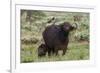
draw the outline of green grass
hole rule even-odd
[[[70,61],[75,60],[88,60],[89,58],[89,43],[85,42],[70,42],[68,48],[68,49],[65,55],[63,56],[61,55],[62,51],[61,53],[60,51],[58,56],[53,55],[50,57],[49,57],[46,55],[45,57],[41,57],[41,58],[36,55],[38,54],[37,49],[38,45],[22,45],[21,50],[21,63],[37,62],[41,62],[56,61],[68,61],[72,60]]]

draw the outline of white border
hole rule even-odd
[[[27,5],[19,4],[14,4],[14,6],[12,12],[13,12],[12,15],[12,21],[11,23],[13,24],[11,28],[12,28],[12,44],[11,48],[12,46],[11,52],[12,54],[11,57],[12,55],[11,64],[12,62],[11,69],[12,72],[23,71],[21,72],[26,71],[32,71],[47,70],[60,69],[75,68],[81,68],[79,67],[83,68],[91,66],[93,67],[95,64],[95,39],[94,40],[95,35],[94,34],[95,28],[93,28],[94,26],[94,8],[90,8],[86,7],[87,8],[83,7],[85,8],[81,7],[83,8],[79,7],[79,8],[76,6],[73,7],[72,5],[72,7],[68,6],[49,6],[37,5],[33,5],[29,4],[31,5],[27,4],[29,5],[25,4]],[[45,62],[41,63],[43,62],[39,63],[30,63],[20,64],[20,42],[19,44],[20,40],[20,9],[40,10],[58,11],[62,11],[77,12],[89,12],[90,14],[90,36],[91,34],[90,39],[90,60],[81,61],[83,60],[77,61],[69,61],[53,62],[47,62],[43,63]],[[17,50],[16,48],[17,46]]]

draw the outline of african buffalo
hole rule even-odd
[[[59,25],[51,25],[45,28],[44,32],[42,34],[45,44],[47,48],[48,56],[52,55],[50,54],[52,53],[56,55],[58,55],[58,51],[61,50],[63,51],[63,54],[61,55],[65,55],[67,48],[69,40],[69,36],[68,38],[70,31],[71,31],[77,28],[77,24],[73,25],[72,26],[69,22],[65,22]]]

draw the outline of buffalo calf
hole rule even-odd
[[[38,56],[41,57],[46,55],[46,53],[47,49],[45,44],[41,44],[38,48]]]

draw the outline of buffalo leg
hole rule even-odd
[[[58,49],[55,50],[55,54],[57,57],[58,53]]]
[[[54,56],[55,52],[54,47],[52,50],[52,53]]]
[[[51,56],[51,50],[49,48],[48,52],[48,56]]]
[[[66,51],[66,49],[63,49],[63,54],[61,55],[65,55]]]

